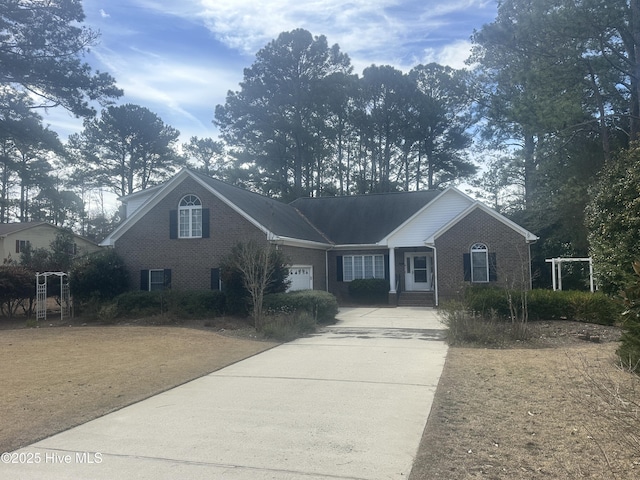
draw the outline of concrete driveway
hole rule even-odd
[[[14,456],[17,463],[0,463],[0,477],[22,479],[111,479],[115,478],[160,479],[382,479],[407,478],[429,414],[434,393],[444,364],[447,348],[442,338],[442,328],[434,310],[426,308],[342,308],[338,324],[325,328],[313,336],[285,344],[186,384],[19,450]]]

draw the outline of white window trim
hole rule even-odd
[[[193,238],[202,238],[202,203],[199,197],[193,194],[189,194],[182,197],[178,206],[178,238],[184,239]],[[193,233],[194,229],[193,212],[199,210],[200,212],[200,234],[195,236]],[[187,212],[188,224],[188,234],[183,236],[182,228],[182,212]],[[188,205],[182,205],[183,201],[190,197],[196,200],[190,200],[190,202],[198,201],[198,204]]]
[[[471,246],[470,252],[470,257],[471,279],[471,283],[489,283],[489,254],[487,245],[483,243],[476,243]],[[476,268],[474,264],[474,253],[483,253],[485,261],[485,279],[479,280],[474,279],[474,275]],[[478,264],[477,268],[481,268],[483,266]]]
[[[342,273],[344,282],[349,282],[353,280],[369,278],[381,279],[385,279],[385,274],[384,255],[370,254],[365,254],[361,255],[347,255],[343,256],[343,269]],[[372,257],[372,262],[373,276],[365,277],[365,257]],[[376,261],[380,261],[382,268],[382,276],[376,276]],[[361,258],[359,272],[356,272],[354,258],[357,257]],[[344,265],[348,262],[350,262],[351,267],[350,271],[351,275],[347,277],[347,269]]]
[[[164,290],[165,288],[164,278],[165,270],[163,269],[149,269],[148,273],[149,277],[148,284],[148,291],[156,291],[158,290],[153,290],[152,285],[158,285],[158,283],[152,283],[152,272],[161,272],[162,276],[162,281],[160,284],[162,288],[158,289],[160,290]]]

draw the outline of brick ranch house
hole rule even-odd
[[[394,305],[437,305],[439,301],[457,296],[465,285],[480,284],[531,288],[530,245],[538,239],[535,235],[453,187],[443,190],[317,198],[302,198],[288,204],[228,184],[188,169],[183,169],[167,182],[120,199],[126,208],[126,219],[100,244],[115,249],[130,268],[132,284],[143,290],[170,289],[220,289],[219,264],[237,242],[251,239],[281,248],[290,262],[291,289],[314,289],[330,291],[343,301],[347,297],[349,281],[361,278],[385,278],[389,283],[389,302]]]

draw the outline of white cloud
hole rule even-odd
[[[100,16],[103,18],[109,18],[110,16],[104,9],[100,9]]]
[[[439,62],[456,67],[463,67],[465,44],[472,31],[464,31],[461,37],[454,38],[458,14],[464,15],[471,11],[494,9],[494,3],[489,0],[321,0],[303,2],[299,0],[186,0],[170,6],[156,0],[139,0],[145,7],[168,13],[167,9],[172,9],[171,14],[203,22],[216,38],[230,48],[251,56],[282,32],[300,28],[308,29],[314,35],[326,35],[330,44],[338,43],[343,51],[349,55],[357,73],[371,64],[390,64],[405,71],[421,61],[416,55],[423,50],[426,58],[437,58]]]
[[[472,45],[470,41],[464,40],[460,40],[438,49],[430,48],[424,50],[424,54],[420,62],[424,64],[435,62],[436,63],[458,69],[468,67],[465,64],[465,60],[469,57]]]
[[[102,64],[106,65],[111,73],[117,78],[118,86],[124,90],[125,96],[121,101],[146,106],[160,116],[165,123],[179,128],[184,135],[213,136],[214,126],[210,123],[213,119],[215,106],[224,102],[227,90],[236,90],[243,72],[228,68],[223,64],[207,66],[186,58],[180,60],[141,49],[131,48],[128,55],[103,49],[94,52]],[[208,110],[208,116],[204,120],[193,112],[197,110]],[[189,125],[189,133],[180,125]]]

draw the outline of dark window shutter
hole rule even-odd
[[[202,209],[202,238],[209,238],[210,236],[210,210],[208,209]]]
[[[20,253],[20,241],[18,240],[16,240],[15,249],[16,253]]]
[[[463,256],[463,265],[464,277],[464,281],[471,281],[471,258],[470,253],[464,253]]]
[[[149,291],[149,270],[141,270],[140,273],[140,290],[145,291]]]
[[[390,279],[389,257],[389,256],[390,255],[384,255],[384,259],[385,279],[388,280]]]
[[[170,289],[171,287],[171,269],[164,269],[164,288],[166,289]]]
[[[336,257],[337,263],[336,262],[337,276],[337,281],[339,282],[343,282],[343,258],[342,256],[338,256]]]
[[[170,239],[177,239],[178,237],[178,211],[176,210],[170,210],[169,215]]]
[[[488,254],[489,268],[489,281],[497,281],[497,268],[496,253],[492,252]]]
[[[220,269],[218,268],[212,268],[211,271],[211,290],[220,290]]]

